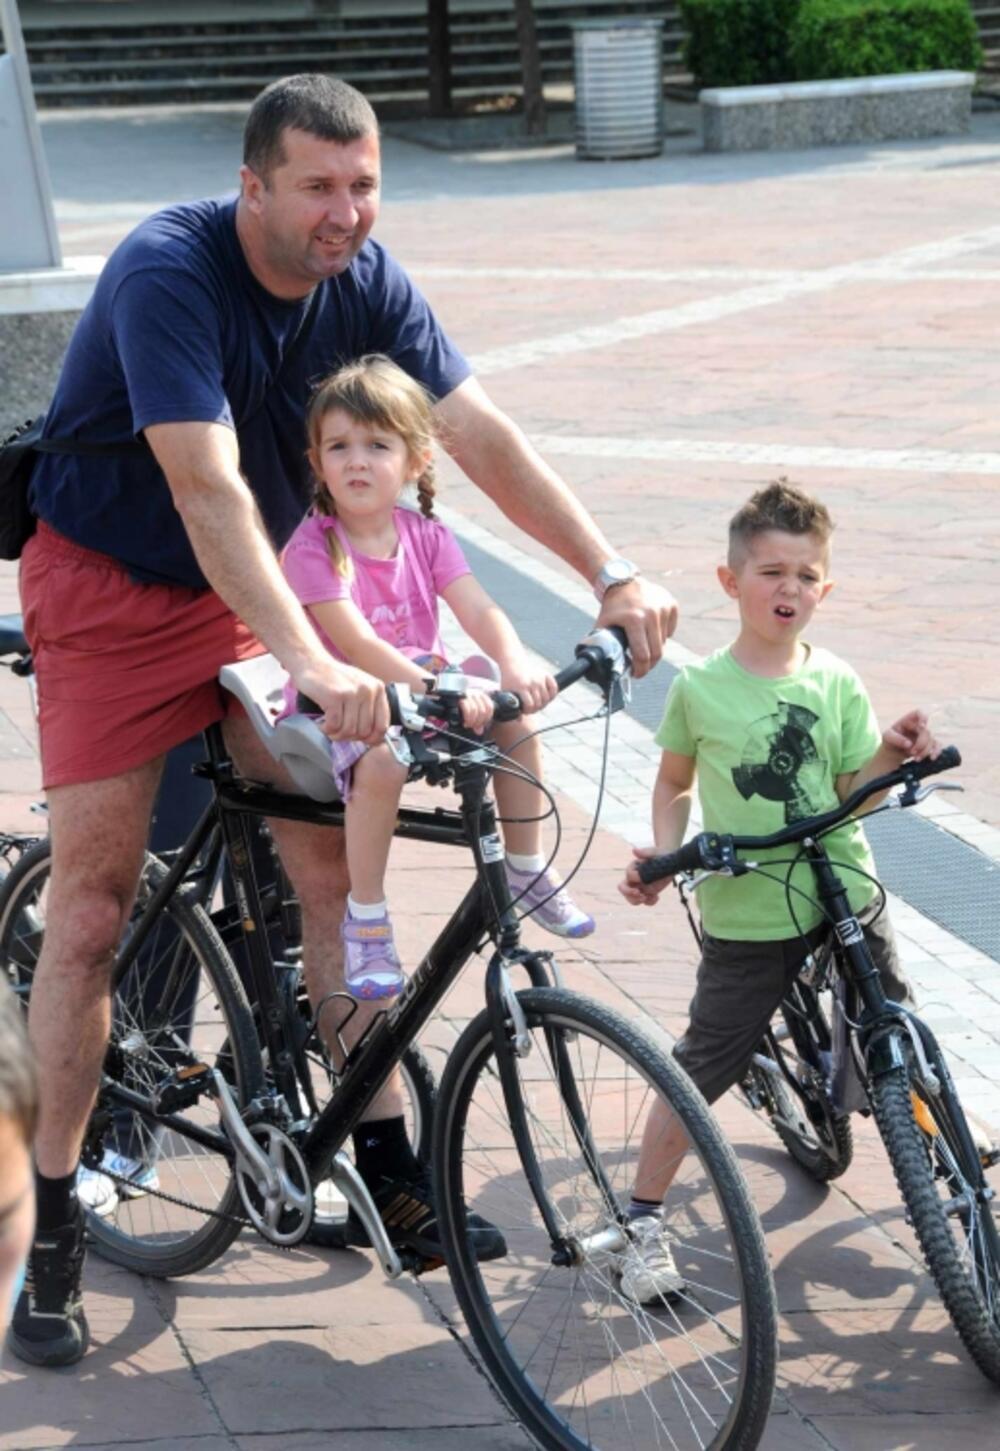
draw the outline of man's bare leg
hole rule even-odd
[[[356,1164],[374,1198],[393,1243],[421,1255],[426,1264],[444,1260],[436,1214],[426,1177],[410,1145],[404,1121],[405,1091],[398,1067],[369,1107],[354,1133]],[[343,831],[285,821],[272,821],[271,825],[284,866],[296,889],[303,914],[303,957],[310,999],[315,1008],[331,993],[344,991],[340,932],[349,888]],[[226,724],[226,741],[241,772],[254,779],[277,783],[282,775],[245,718],[235,718]],[[476,1215],[469,1216],[469,1233],[478,1259],[492,1259],[506,1254],[506,1244],[499,1230]],[[349,1049],[377,1012],[386,1008],[378,1003],[359,1003],[340,1034]],[[341,1001],[331,1003],[320,1019],[324,1041],[335,1062],[342,1056],[337,1030]],[[367,1244],[367,1234],[348,1216],[347,1235],[348,1243]]]
[[[161,759],[117,777],[48,791],[52,860],[44,939],[30,998],[29,1031],[40,1067],[40,1118],[35,1143],[36,1164],[40,1175],[56,1178],[75,1170],[87,1123],[94,1103],[110,1027],[110,968],[131,911],[142,865],[152,806],[163,763]]]
[[[26,1285],[15,1306],[9,1342],[15,1354],[31,1363],[50,1367],[78,1362],[89,1345],[89,1331],[80,1296],[83,1255],[83,1218],[76,1192],[76,1171],[84,1133],[95,1099],[110,1026],[110,986],[112,959],[129,917],[139,878],[152,805],[162,766],[162,759],[116,777],[48,791],[52,855],[45,935],[30,998],[29,1029],[39,1064],[40,1114],[36,1143],[37,1224]]]
[[[294,886],[302,910],[303,928],[303,963],[309,999],[315,1010],[332,994],[344,992],[341,932],[349,884],[342,830],[290,821],[273,820],[269,823],[284,866]],[[290,789],[295,789],[265,749],[247,718],[233,717],[225,726],[226,742],[242,775]],[[350,1049],[384,1005],[360,1003],[341,1033],[337,1031],[349,1009],[342,999],[336,999],[321,1010],[319,1024],[326,1048],[336,1064],[342,1059],[340,1040]],[[394,1118],[404,1113],[404,1087],[398,1068],[367,1111],[366,1122]]]

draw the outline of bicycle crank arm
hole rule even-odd
[[[342,1150],[337,1152],[331,1162],[328,1176],[344,1196],[359,1218],[386,1275],[394,1279],[402,1275],[404,1267],[395,1249],[389,1239],[383,1222],[376,1209],[365,1184],[351,1160]]]
[[[236,1168],[249,1176],[257,1186],[263,1197],[269,1200],[276,1198],[281,1190],[278,1173],[265,1152],[255,1140],[244,1122],[226,1080],[217,1068],[212,1068],[211,1076],[223,1126],[233,1145],[236,1156]]]

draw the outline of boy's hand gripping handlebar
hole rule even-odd
[[[901,806],[914,805],[921,797],[916,785],[923,779],[960,765],[961,757],[957,747],[949,746],[942,749],[936,758],[903,764],[894,770],[868,782],[853,793],[837,808],[818,816],[798,821],[769,836],[749,837],[703,832],[675,851],[648,858],[638,863],[637,873],[641,881],[648,884],[686,872],[728,872],[737,876],[749,869],[747,863],[739,857],[741,852],[758,852],[779,847],[821,835],[845,821],[869,798],[900,785],[905,787],[897,803]]]

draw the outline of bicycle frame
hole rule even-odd
[[[807,839],[803,846],[817,883],[818,895],[834,935],[834,956],[848,987],[848,1002],[844,1005],[849,1031],[855,1032],[869,1079],[906,1069],[903,1034],[912,1045],[927,1089],[942,1100],[946,1111],[959,1132],[968,1166],[978,1164],[978,1155],[969,1132],[947,1064],[932,1030],[919,1016],[886,996],[879,974],[868,947],[860,921],[851,908],[844,882],[838,877],[829,856],[820,840]],[[854,999],[861,1002],[862,1010],[856,1023],[848,1010]],[[835,1058],[830,1073],[835,1073],[838,1066]]]
[[[337,1089],[298,1145],[313,1186],[329,1176],[332,1160],[476,950],[492,936],[497,946],[486,973],[486,992],[504,1097],[522,1162],[554,1248],[564,1248],[562,1234],[548,1202],[528,1127],[515,1064],[519,1010],[510,983],[510,967],[523,967],[533,987],[552,985],[546,954],[522,950],[497,830],[496,808],[486,793],[491,771],[477,737],[467,739],[468,766],[455,771],[462,810],[400,808],[395,836],[472,848],[477,877],[395,1001],[379,1013],[345,1057],[337,1076]],[[199,771],[213,783],[213,799],[144,908],[118,961],[125,970],[136,960],[164,904],[193,879],[212,889],[223,849],[228,857],[248,958],[252,996],[276,1094],[289,1106],[293,1121],[301,1112],[291,1023],[276,980],[251,849],[252,822],[266,817],[342,828],[343,803],[324,804],[237,778],[218,724],[204,733],[208,759]],[[225,1133],[196,1125],[172,1112],[151,1112],[151,1102],[115,1083],[107,1095],[233,1160],[234,1148]],[[586,1153],[591,1140],[562,1037],[550,1034],[549,1049],[575,1134]],[[588,1153],[610,1206],[616,1203],[596,1153]],[[252,1097],[264,1093],[264,1085],[256,1085]],[[344,993],[341,1000],[357,1007]]]

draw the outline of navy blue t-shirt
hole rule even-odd
[[[427,303],[399,265],[370,238],[346,272],[319,285],[301,346],[274,388],[269,387],[306,314],[309,299],[289,303],[273,296],[253,276],[236,235],[234,198],[173,206],[146,219],[111,254],[70,342],[45,428],[48,438],[128,441],[150,424],[186,421],[219,422],[237,429],[241,466],[275,546],[281,548],[303,516],[310,494],[304,420],[310,390],[326,373],[369,352],[384,352],[440,399],[470,375],[468,362],[442,331]],[[140,581],[206,587],[166,481],[150,452],[124,456],[38,455],[32,485],[32,505],[39,517],[77,543],[116,557]]]

